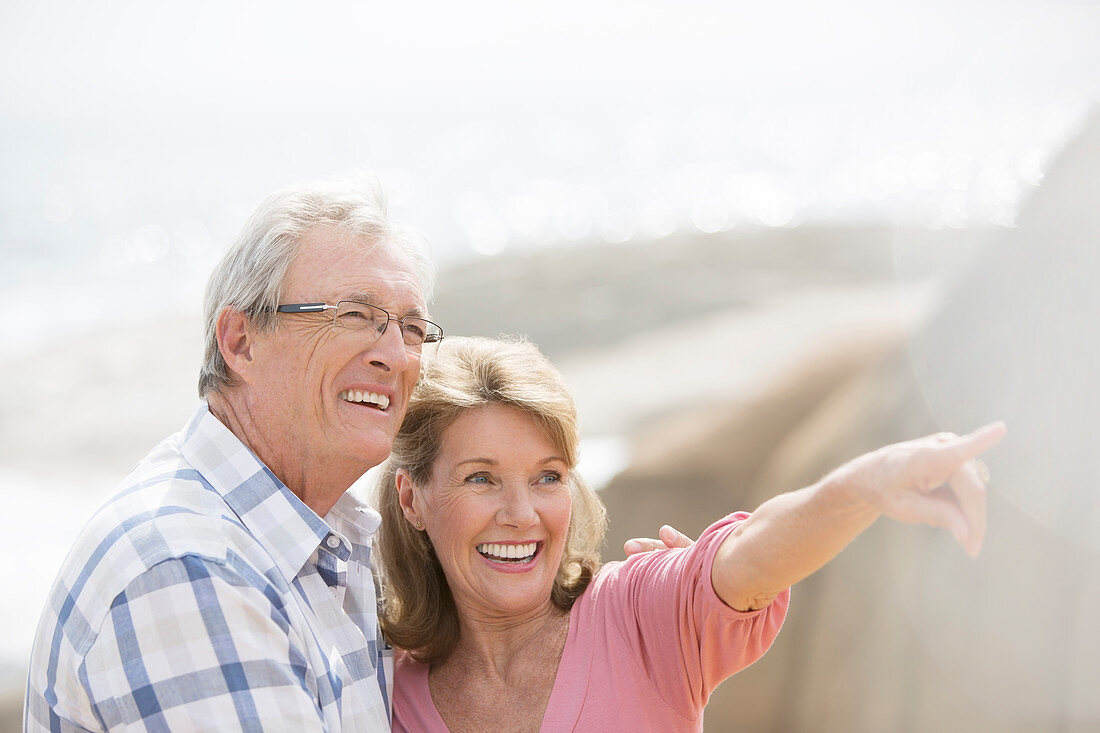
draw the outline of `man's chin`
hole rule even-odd
[[[334,461],[354,464],[364,472],[382,463],[390,454],[395,434],[400,423],[387,419],[368,419],[354,421],[344,420],[338,424],[329,426],[325,433],[327,439],[322,450],[326,449]],[[388,418],[397,416],[381,415]]]
[[[379,465],[388,458],[392,448],[393,436],[385,431],[370,431],[347,447],[347,454],[351,459],[362,463],[364,472]]]

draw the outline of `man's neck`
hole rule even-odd
[[[294,494],[316,514],[323,518],[357,479],[364,473],[360,465],[346,466],[340,461],[327,460],[309,453],[305,446],[292,450],[286,448],[293,443],[275,429],[262,429],[246,399],[241,394],[213,392],[206,397],[210,413],[226,426]]]

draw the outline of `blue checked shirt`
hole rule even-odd
[[[377,630],[375,587],[370,568],[371,539],[380,522],[379,515],[346,493],[323,521],[284,486],[203,404],[183,430],[162,443],[137,465],[112,498],[89,521],[63,565],[41,617],[31,657],[24,720],[25,731],[389,731],[389,668]]]

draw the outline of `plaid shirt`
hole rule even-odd
[[[24,720],[25,731],[133,730],[152,731],[389,731],[387,670],[377,629],[375,588],[369,564],[371,539],[380,522],[379,515],[346,493],[323,521],[284,486],[203,404],[183,430],[162,443],[137,465],[114,496],[90,519],[63,565],[41,617],[31,657]]]

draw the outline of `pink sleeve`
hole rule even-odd
[[[748,514],[740,511],[726,517],[707,528],[692,548],[645,553],[606,567],[613,575],[605,579],[603,602],[620,607],[609,609],[626,638],[625,642],[635,650],[653,682],[675,709],[700,709],[721,681],[753,663],[768,650],[783,623],[789,602],[789,588],[764,609],[748,612],[735,611],[716,595],[710,579],[713,562],[719,545]]]

